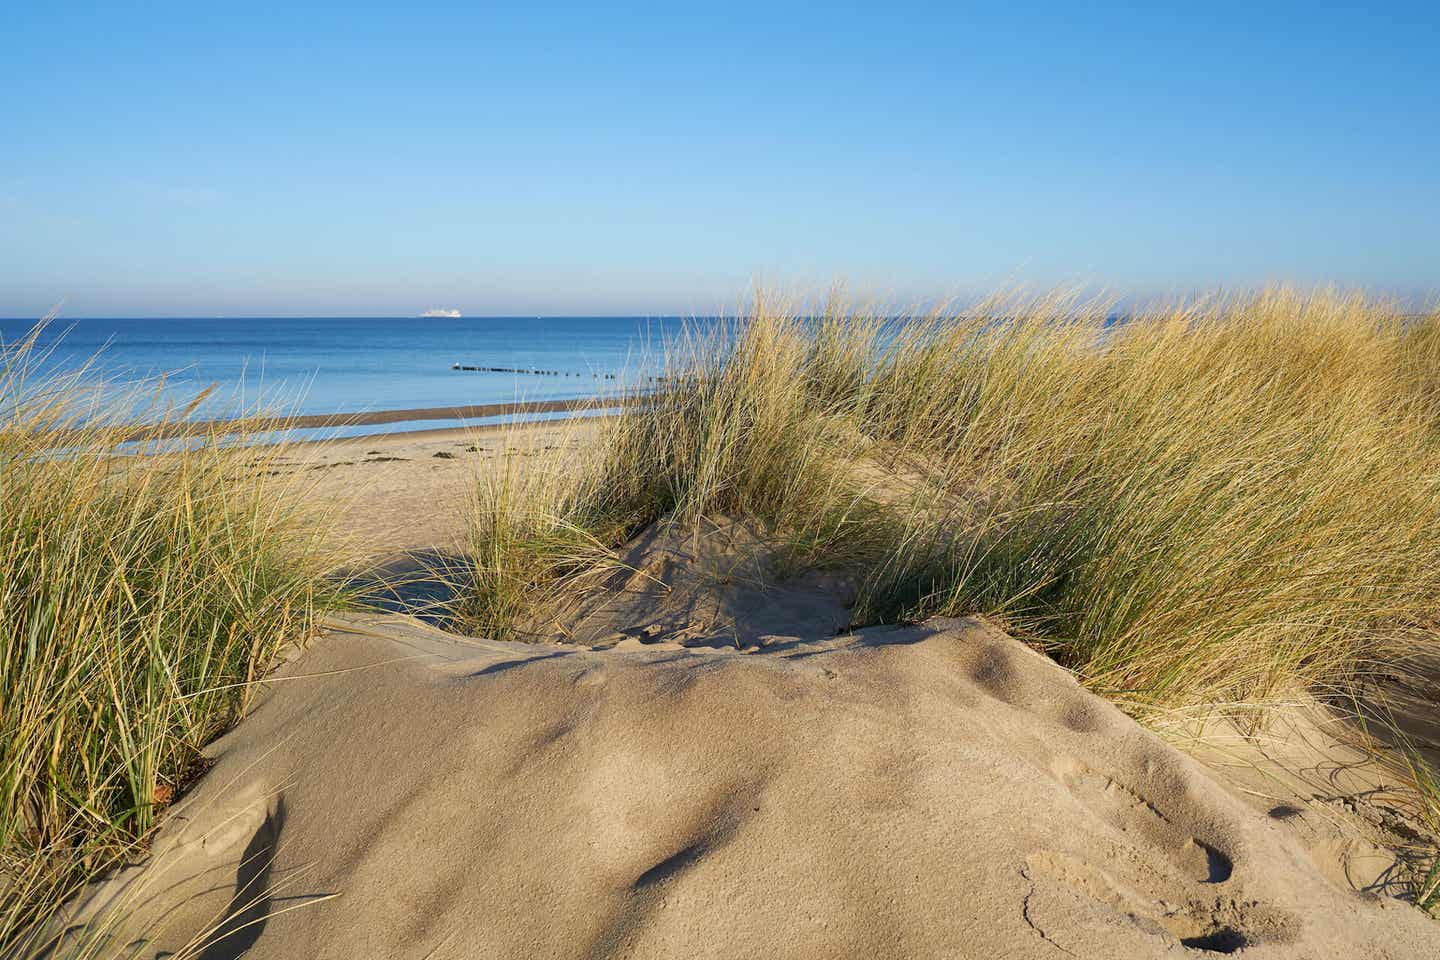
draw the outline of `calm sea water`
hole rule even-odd
[[[182,402],[213,385],[216,399],[203,411],[208,415],[225,415],[238,407],[253,408],[258,394],[270,405],[289,413],[328,414],[586,397],[614,390],[619,381],[605,379],[605,374],[643,375],[667,340],[698,322],[679,318],[608,317],[506,318],[361,318],[89,319],[53,321],[41,339],[53,366],[72,367],[98,355],[98,368],[108,378],[123,381],[164,377],[164,397]],[[559,376],[455,371],[456,364],[558,370]],[[0,335],[8,344],[27,333],[34,321],[0,319]],[[365,427],[366,432],[440,426],[435,420]]]

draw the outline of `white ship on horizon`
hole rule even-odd
[[[424,311],[420,316],[422,318],[447,318],[456,319],[461,318],[462,315],[460,310],[453,308],[432,308]]]

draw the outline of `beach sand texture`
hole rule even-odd
[[[337,549],[354,558],[390,558],[413,552],[453,552],[461,548],[466,529],[467,497],[478,472],[496,469],[509,455],[526,465],[541,457],[569,458],[588,455],[584,448],[595,437],[595,423],[579,420],[537,425],[449,428],[298,443],[286,447],[282,455],[267,461],[273,470],[298,476],[307,499],[329,522],[322,525]]]
[[[120,874],[91,901],[144,903],[133,923],[164,922],[150,952],[159,956],[234,911],[233,934],[204,956],[293,957],[1185,957],[1244,951],[1250,957],[1401,958],[1440,956],[1440,929],[1408,904],[1359,894],[1329,879],[1288,827],[1230,795],[1202,767],[1082,688],[1048,659],[976,620],[943,621],[819,640],[777,640],[741,649],[712,646],[598,650],[454,638],[405,617],[351,615],[277,673],[251,717],[211,748],[217,765],[164,823],[148,866]]]

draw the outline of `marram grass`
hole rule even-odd
[[[473,629],[504,632],[520,620],[533,624],[597,581],[589,575],[646,524],[739,513],[768,526],[787,568],[839,567],[859,581],[853,625],[980,613],[1049,653],[1090,687],[1138,716],[1177,709],[1232,709],[1256,722],[1298,690],[1357,691],[1371,674],[1399,667],[1418,645],[1434,645],[1440,600],[1440,315],[1416,318],[1360,297],[1276,290],[1155,310],[1114,323],[1105,304],[1068,296],[998,297],[967,309],[896,318],[829,305],[809,316],[760,296],[742,320],[671,346],[664,390],[641,396],[601,427],[595,459],[541,468],[538,499],[515,488],[476,500],[473,547],[490,564],[469,595]],[[1423,844],[1409,853],[1411,899],[1428,913],[1440,913],[1440,854]],[[1428,832],[1438,835],[1436,774],[1412,751],[1408,773]]]
[[[282,644],[305,638],[320,605],[330,600],[312,528],[268,465],[280,449],[243,449],[212,435],[169,446],[155,439],[187,411],[159,411],[141,392],[98,391],[91,373],[45,374],[31,340],[5,349],[0,368],[0,885],[0,954],[40,955],[45,920],[65,896],[133,850],[198,766],[201,748],[240,716],[258,679]],[[137,438],[132,418],[139,412],[159,415]]]
[[[855,623],[983,613],[1049,651],[1093,688],[1138,709],[1212,702],[1259,703],[1299,686],[1352,681],[1403,643],[1429,642],[1440,589],[1440,364],[1436,318],[1412,318],[1361,297],[1279,290],[1158,310],[1112,323],[1105,304],[1063,295],[995,298],[965,310],[894,319],[828,305],[809,318],[760,296],[742,321],[671,346],[665,390],[640,399],[602,426],[596,462],[565,465],[546,481],[548,530],[584,531],[588,549],[616,545],[648,523],[726,513],[763,520],[800,565],[846,566],[861,578]],[[506,562],[527,569],[532,601],[558,582],[537,555],[561,556],[573,576],[573,553],[537,537],[532,552],[514,538]],[[497,557],[492,536],[518,508],[513,498],[477,509],[476,553]]]
[[[936,464],[922,497],[909,504],[903,543],[873,570],[862,600],[863,616],[887,618],[984,611],[1047,646],[1097,690],[1140,704],[1266,700],[1293,686],[1349,679],[1430,624],[1440,595],[1440,439],[1407,351],[1412,335],[1402,318],[1357,299],[1273,293],[1257,298],[1150,317],[1107,330],[1098,314],[1067,320],[1019,318],[977,329],[957,353],[949,376],[931,385],[929,403],[957,412],[949,428],[939,421],[911,444],[930,452]]]

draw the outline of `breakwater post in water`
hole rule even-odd
[[[583,377],[588,374],[583,373],[543,369],[488,366],[453,363],[451,369],[457,371],[483,372],[545,376],[572,377]],[[587,375],[594,379],[617,380],[617,373],[605,373],[591,372]],[[649,376],[643,379],[653,382],[664,382],[667,378],[663,376]]]
[[[586,374],[546,369],[523,368],[471,365],[456,363],[450,369],[460,371],[484,372],[569,377],[582,377]],[[616,379],[616,375],[612,373],[593,373],[589,374],[594,379]]]

